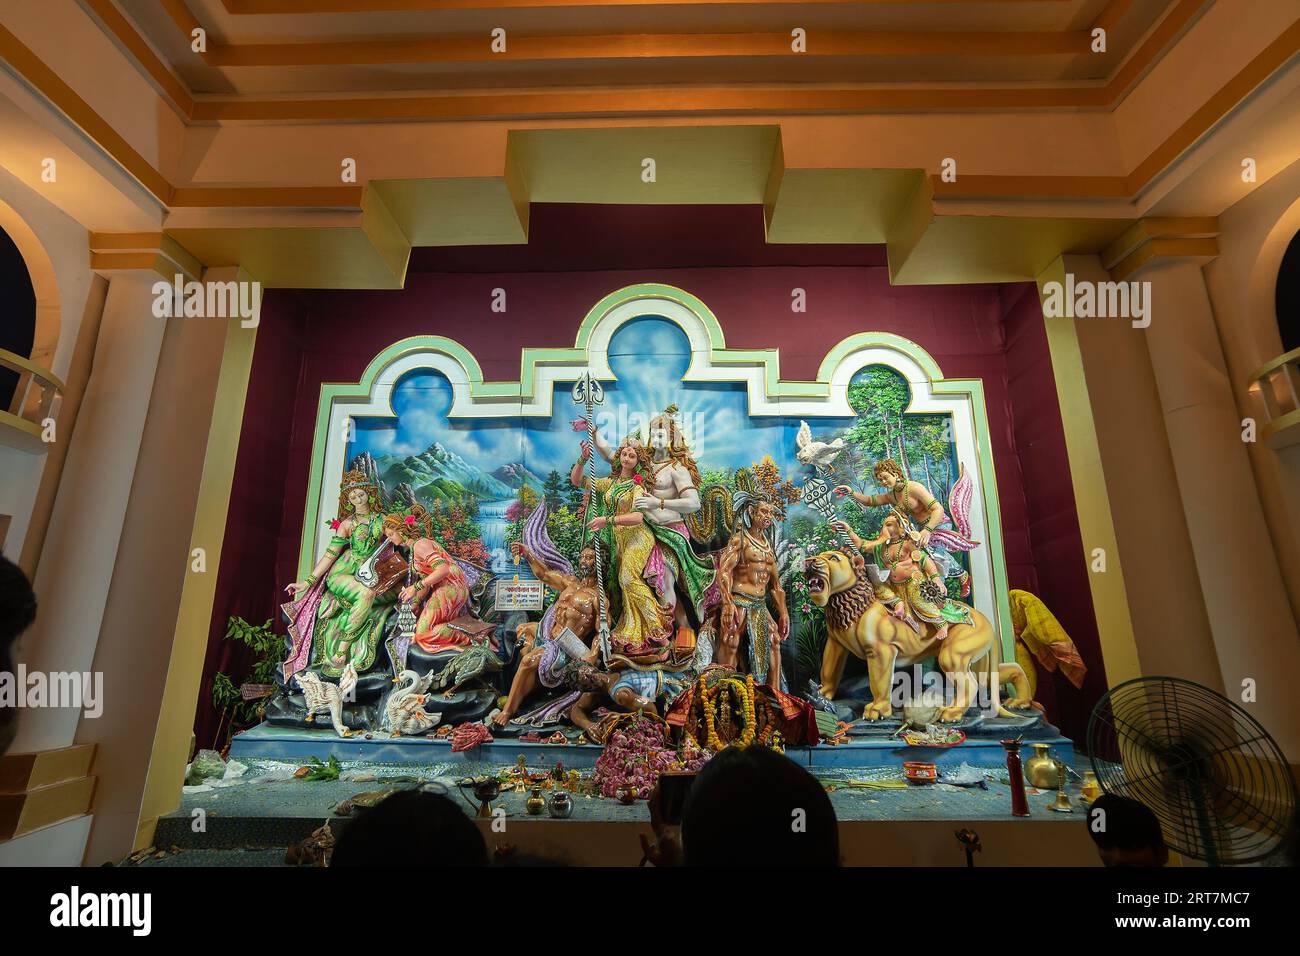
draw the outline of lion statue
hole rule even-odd
[[[918,633],[907,623],[892,615],[878,599],[866,575],[862,558],[831,549],[808,559],[804,567],[811,602],[826,609],[828,636],[822,661],[820,694],[833,700],[849,653],[866,661],[872,700],[864,709],[864,720],[882,719],[892,716],[890,693],[895,665],[908,665],[936,657],[939,668],[956,685],[952,703],[939,710],[940,722],[959,722],[976,697],[977,679],[971,668],[978,668],[979,681],[988,681],[990,698],[999,716],[1016,717],[1006,708],[1026,708],[1033,704],[1027,676],[1019,664],[1002,662],[1000,643],[988,618],[971,607],[972,624],[951,624],[947,637],[937,641],[934,625],[922,624],[925,633]],[[1012,683],[1016,696],[1003,704],[1000,698],[1002,682]]]

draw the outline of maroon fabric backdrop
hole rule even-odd
[[[356,381],[373,356],[393,341],[415,334],[443,334],[460,342],[477,357],[488,380],[517,380],[521,348],[570,345],[581,320],[600,298],[631,283],[656,282],[682,287],[714,310],[730,348],[779,348],[784,379],[812,379],[828,348],[855,331],[892,331],[926,347],[947,376],[984,380],[1011,585],[1038,593],[1074,637],[1092,671],[1083,695],[1059,680],[1044,682],[1053,717],[1070,737],[1081,737],[1092,702],[1104,688],[1097,637],[1046,339],[1032,286],[891,286],[878,248],[830,246],[776,247],[763,244],[761,207],[633,207],[534,205],[527,246],[421,251],[403,291],[267,291],[248,392],[196,723],[199,744],[209,746],[217,719],[210,708],[211,678],[222,668],[238,681],[247,662],[220,637],[231,614],[256,622],[277,617],[282,586],[294,580],[319,390],[322,382]],[[692,239],[666,252],[661,215]],[[793,315],[790,305],[793,288],[806,290],[807,313]],[[492,313],[493,289],[506,290],[507,312]],[[696,268],[661,266],[693,257]]]

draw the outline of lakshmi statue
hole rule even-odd
[[[465,631],[454,628],[452,622],[466,614],[470,598],[470,585],[465,573],[450,554],[433,538],[433,519],[420,504],[412,504],[406,511],[384,517],[382,530],[392,543],[410,549],[412,566],[416,579],[399,592],[398,599],[404,603],[414,601],[419,611],[413,642],[426,652],[431,653],[469,645],[471,636]]]
[[[285,590],[293,599],[281,607],[288,621],[291,644],[290,658],[281,666],[286,679],[309,666],[331,677],[338,677],[349,663],[359,675],[374,665],[378,646],[388,617],[398,597],[392,590],[380,594],[360,581],[356,573],[386,540],[378,486],[361,470],[351,470],[342,477],[338,517],[329,524],[334,532],[325,552],[305,580],[288,585]]]

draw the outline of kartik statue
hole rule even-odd
[[[925,549],[944,578],[962,574],[961,568],[950,552],[955,551],[968,552],[977,547],[979,542],[971,540],[968,520],[973,484],[964,470],[950,493],[951,518],[938,500],[922,483],[908,478],[902,466],[895,459],[887,458],[875,463],[873,476],[886,491],[866,496],[843,484],[834,489],[837,495],[850,495],[863,507],[891,506],[899,512],[902,528],[920,548]],[[963,579],[963,594],[967,590]]]

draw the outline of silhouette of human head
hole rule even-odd
[[[1168,853],[1158,819],[1150,809],[1136,800],[1115,794],[1103,794],[1089,806],[1086,818],[1089,833],[1095,844],[1103,864],[1108,867],[1162,867],[1167,863]]]
[[[35,619],[37,608],[36,596],[25,574],[12,562],[0,554],[0,673],[13,673],[13,647],[19,637]],[[17,729],[17,708],[0,706],[0,756],[4,753],[15,736]]]
[[[441,866],[485,866],[488,862],[488,852],[483,836],[476,825],[459,806],[445,795],[412,789],[396,793],[361,814],[346,826],[339,837],[330,862],[330,867],[389,867],[402,864]]]
[[[834,810],[824,789],[808,771],[783,755],[760,745],[743,748],[730,747],[720,752],[706,764],[687,793],[682,813],[681,838],[685,865],[692,866],[839,866],[838,828]]]

